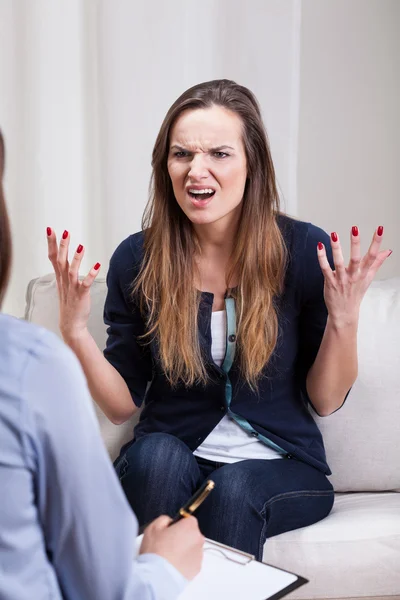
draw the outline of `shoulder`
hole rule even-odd
[[[110,265],[116,268],[124,269],[126,268],[134,270],[136,268],[140,265],[143,259],[144,251],[144,232],[140,231],[127,237],[118,245],[111,258]]]
[[[333,265],[332,253],[329,235],[321,228],[309,222],[306,222],[281,214],[277,216],[277,221],[284,239],[288,254],[288,258],[286,284],[296,287],[300,290],[304,286],[311,286],[314,281],[319,286],[323,280],[321,269],[319,263],[317,252],[317,248],[318,242],[322,242],[326,249],[328,261]]]
[[[58,362],[76,367],[78,362],[72,351],[53,333],[43,328],[23,320],[6,315],[0,315],[0,337],[2,341],[0,348],[0,371],[3,377],[13,377],[16,382],[21,379],[28,362],[53,365]]]
[[[143,260],[144,252],[144,232],[140,231],[127,237],[119,244],[111,257],[107,277],[108,287],[118,284],[125,292],[129,288],[139,271]]]
[[[280,229],[286,245],[289,252],[293,250],[296,254],[304,252],[311,248],[315,250],[319,241],[325,244],[329,243],[329,236],[323,229],[309,222],[302,221],[281,213],[277,217],[277,222]]]
[[[46,402],[46,395],[58,397],[58,390],[64,389],[71,390],[77,386],[79,390],[85,383],[83,374],[77,359],[71,350],[53,333],[35,325],[6,315],[0,315],[0,338],[2,342],[0,346],[0,426],[5,415],[6,422],[14,424],[16,430],[27,429],[28,415],[33,411],[38,410],[42,404]],[[6,433],[10,433],[10,428],[6,426]]]

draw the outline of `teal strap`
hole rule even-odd
[[[222,366],[222,368],[227,374],[230,370],[234,359],[236,347],[236,318],[235,303],[234,299],[229,297],[225,299],[226,314],[227,318],[226,339],[226,351],[224,360]]]
[[[234,360],[236,348],[236,321],[235,300],[229,296],[225,301],[227,319],[226,338],[226,351],[223,363],[221,367],[227,376],[225,390],[225,400],[228,411],[228,415],[237,422],[240,427],[252,435],[258,438],[261,442],[275,450],[281,454],[289,454],[270,440],[256,431],[247,420],[231,411],[232,391],[232,386],[229,377],[229,372],[232,366]]]

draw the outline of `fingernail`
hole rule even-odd
[[[47,236],[50,237],[52,232],[52,229],[49,227],[47,227]]]
[[[378,236],[382,236],[384,228],[382,227],[384,226],[379,226],[377,230],[377,232]]]
[[[338,241],[338,237],[336,232],[332,232],[331,234],[331,238],[333,242],[337,242]]]
[[[352,234],[355,238],[356,237],[359,235],[359,231],[357,226],[353,226],[352,229]]]
[[[94,267],[95,270],[98,270],[100,267],[101,266],[100,263],[97,262]]]
[[[321,242],[318,242],[318,249],[321,250],[325,247],[324,246]]]
[[[68,231],[66,230],[65,229],[62,235],[62,239],[64,239],[65,240],[68,236]]]
[[[392,253],[393,251],[391,249],[388,255],[388,258]]]
[[[82,252],[83,248],[84,247],[80,244],[77,248],[77,253],[80,254]]]

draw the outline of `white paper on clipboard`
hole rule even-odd
[[[281,598],[307,581],[293,574],[257,561],[245,554],[228,547],[216,543],[207,539],[204,546],[204,558],[201,572],[188,586],[180,596],[178,600],[220,600],[224,598],[231,600],[264,600]]]
[[[185,589],[178,600],[221,600],[225,598],[232,600],[277,600],[307,582],[307,580],[297,575],[257,561],[252,556],[206,538],[204,546],[204,557],[201,572]]]

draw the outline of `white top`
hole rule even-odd
[[[226,414],[218,424],[199,447],[194,451],[194,455],[216,462],[232,463],[248,459],[272,459],[283,458],[283,456],[254,437],[243,429],[229,416]],[[222,365],[225,356],[226,346],[226,310],[212,312],[211,327],[212,344],[211,351],[213,360],[218,366]]]

